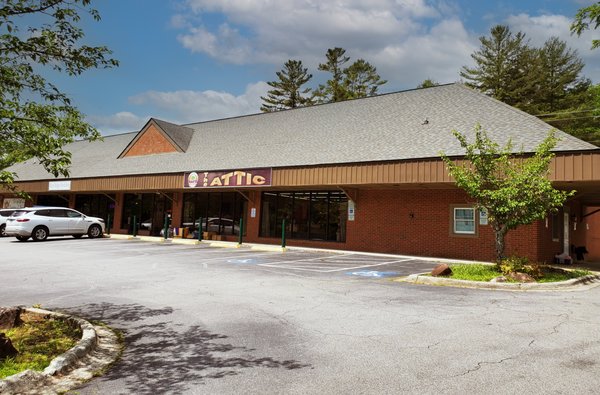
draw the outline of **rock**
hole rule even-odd
[[[439,264],[432,270],[431,275],[436,277],[439,276],[447,276],[452,275],[452,271],[448,264]]]
[[[21,310],[19,307],[10,307],[8,308],[0,308],[0,329],[10,329],[18,324]]]
[[[507,282],[507,278],[504,276],[499,276],[489,281],[492,283],[502,283]]]
[[[517,272],[512,272],[514,273],[509,273],[507,276],[513,280],[519,282],[523,283],[527,283],[536,282],[536,280],[531,276],[525,273]]]
[[[14,348],[10,339],[6,337],[5,333],[0,333],[0,361],[10,357],[14,357],[18,355],[18,351]]]

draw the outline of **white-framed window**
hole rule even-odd
[[[476,212],[475,208],[471,207],[454,207],[453,212],[453,232],[456,234],[476,234],[476,229],[475,216]]]

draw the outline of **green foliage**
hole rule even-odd
[[[274,89],[268,91],[268,97],[261,97],[264,103],[260,110],[264,112],[269,112],[311,105],[313,102],[309,94],[311,90],[310,88],[302,88],[313,76],[308,73],[308,69],[302,66],[302,61],[292,60],[288,60],[284,65],[284,69],[275,73],[279,81],[271,81],[267,84]]]
[[[497,269],[496,265],[476,264],[457,264],[455,265],[450,265],[452,272],[452,278],[456,279],[474,281],[489,281],[494,278],[498,277],[501,273]]]
[[[551,151],[558,141],[553,132],[539,145],[533,155],[526,155],[522,152],[514,153],[511,141],[502,147],[490,139],[480,125],[476,125],[474,142],[468,142],[466,136],[457,131],[452,131],[466,153],[465,157],[467,164],[455,163],[442,152],[441,156],[458,187],[464,190],[476,203],[477,208],[487,210],[489,223],[495,233],[496,255],[499,262],[504,256],[504,239],[507,232],[512,229],[544,218],[550,212],[555,211],[562,206],[565,200],[575,193],[555,189],[547,177],[551,160],[554,156]]]
[[[513,257],[508,257],[501,260],[498,265],[500,271],[505,275],[518,272],[527,274],[531,276],[536,279],[540,279],[544,276],[544,272],[541,265],[537,263],[530,263],[528,258],[524,257],[512,256]]]
[[[540,283],[557,282],[585,276],[592,274],[588,271],[584,270],[574,270],[570,271],[557,269],[547,266],[535,264],[533,265],[526,265],[518,271],[527,273],[531,275]],[[455,279],[473,281],[481,281],[488,282],[502,274],[499,270],[497,265],[473,264],[454,264],[449,266],[453,271],[452,278]],[[516,263],[520,262],[521,258],[507,258],[510,259],[516,259]],[[508,282],[515,282],[512,280],[508,279]],[[506,274],[511,273],[508,270]]]
[[[332,49],[328,49],[326,56],[328,62],[319,64],[318,70],[331,73],[330,79],[324,84],[319,86],[315,93],[315,98],[319,103],[337,102],[351,99],[367,97],[376,95],[380,86],[388,82],[380,77],[375,67],[363,59],[359,59],[347,67],[343,67],[351,58],[345,55],[345,49],[337,47]]]
[[[418,85],[417,88],[428,88],[437,86],[441,85],[438,82],[430,78],[427,78]]]
[[[570,28],[572,34],[576,34],[579,36],[586,30],[591,29],[589,28],[596,29],[600,26],[600,2],[595,3],[589,6],[579,9]],[[591,48],[594,49],[600,47],[600,39],[593,39]]]
[[[65,145],[77,139],[97,139],[101,137],[94,128],[85,122],[82,115],[67,96],[41,74],[46,69],[65,73],[70,76],[76,76],[91,68],[108,68],[118,66],[118,61],[108,57],[112,52],[104,46],[93,47],[81,44],[85,34],[78,25],[81,13],[85,13],[95,20],[101,19],[98,12],[90,7],[90,0],[5,0],[0,7],[0,183],[10,188],[16,175],[4,169],[18,162],[34,158],[55,176],[69,176],[70,153],[65,150]]]

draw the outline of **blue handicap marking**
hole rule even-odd
[[[390,272],[370,271],[364,270],[362,271],[348,272],[345,274],[349,275],[365,277],[382,278],[386,277],[390,277],[398,275],[398,273],[396,272]]]
[[[258,262],[254,259],[250,258],[246,259],[230,259],[226,261],[229,263],[245,265],[251,264],[255,264]]]

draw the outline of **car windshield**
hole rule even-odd
[[[4,217],[9,217],[13,212],[12,210],[8,211],[10,210],[6,210],[4,211],[0,211],[0,215]]]
[[[11,216],[12,217],[18,217],[23,215],[27,213],[29,211],[22,210],[18,210],[14,212],[13,212]]]

